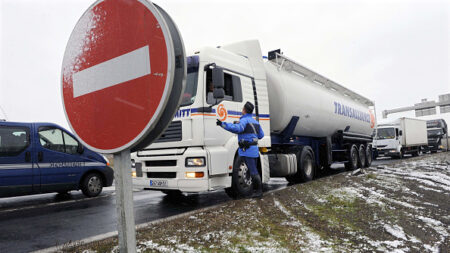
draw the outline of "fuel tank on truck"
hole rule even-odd
[[[330,136],[339,130],[344,130],[349,127],[348,131],[355,133],[367,135],[372,135],[373,130],[376,126],[375,110],[374,103],[368,99],[310,70],[282,55],[278,53],[271,52],[269,55],[269,60],[265,62],[266,75],[269,97],[270,119],[271,132],[278,133],[284,130],[293,116],[300,117],[293,134],[299,136],[321,137]]]

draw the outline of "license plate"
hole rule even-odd
[[[168,186],[168,181],[166,180],[150,180],[150,186],[155,187],[164,187]]]

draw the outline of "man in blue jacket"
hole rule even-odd
[[[233,124],[217,120],[217,125],[222,127],[226,130],[230,132],[238,134],[238,138],[239,150],[238,149],[239,156],[243,158],[247,166],[250,171],[250,174],[256,190],[254,197],[261,198],[262,196],[262,181],[257,169],[257,158],[259,157],[258,140],[264,138],[264,133],[259,123],[252,117],[252,113],[254,109],[254,105],[248,101],[244,106],[242,110],[242,115],[239,122]]]

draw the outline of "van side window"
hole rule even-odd
[[[69,154],[78,154],[78,148],[79,144],[77,140],[76,140],[71,136],[65,132],[63,132],[64,141],[65,145],[65,152]]]
[[[39,130],[39,136],[40,142],[42,146],[43,147],[47,149],[59,152],[65,152],[62,131],[59,129],[51,127],[40,127]]]
[[[20,127],[0,126],[0,156],[14,156],[18,155],[24,151],[28,147],[30,143],[29,132],[29,128],[25,127]]]
[[[239,76],[233,75],[228,73],[224,73],[224,87],[225,95],[224,100],[229,101],[242,102],[242,94],[241,81]],[[212,105],[213,101],[212,102],[213,95],[212,97],[214,86],[212,82],[212,72],[211,70],[207,70],[206,85],[206,93],[207,103]]]

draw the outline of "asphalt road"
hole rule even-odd
[[[72,192],[66,195],[48,194],[0,199],[0,252],[28,252],[55,246],[116,230],[116,216],[114,187],[108,187],[99,197],[87,199],[79,192]],[[228,201],[229,197],[222,191],[200,194],[184,195],[180,197],[171,198],[157,191],[136,191],[134,195],[134,205],[136,224],[139,224],[159,219]],[[287,183],[284,179],[271,179],[266,190],[271,190],[286,187]],[[397,159],[381,159],[373,162],[373,165],[388,164],[399,160]],[[330,174],[321,176],[329,176],[343,171],[343,166],[338,164]]]

